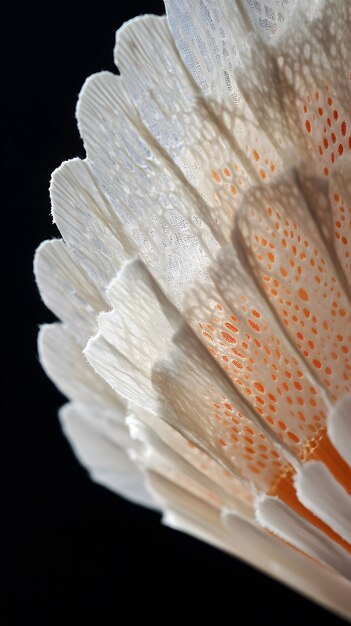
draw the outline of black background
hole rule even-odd
[[[60,430],[56,414],[64,399],[42,372],[36,354],[36,335],[39,324],[53,319],[40,300],[32,277],[32,259],[35,248],[43,239],[58,236],[49,216],[48,188],[51,171],[65,159],[84,155],[74,116],[76,100],[84,79],[91,73],[105,69],[114,71],[112,56],[116,29],[126,20],[140,13],[163,13],[162,1],[128,1],[128,9],[102,3],[49,3],[17,2],[3,18],[1,38],[6,47],[3,54],[1,131],[3,148],[2,247],[3,257],[2,343],[9,352],[1,355],[4,372],[2,376],[3,426],[3,492],[7,494],[2,516],[6,521],[4,581],[2,585],[4,624],[55,623],[59,615],[67,623],[83,623],[93,615],[103,624],[117,624],[132,620],[203,620],[214,613],[217,624],[229,619],[231,624],[250,625],[343,624],[341,620],[245,565],[199,542],[161,526],[158,516],[130,504],[91,482],[76,460]]]

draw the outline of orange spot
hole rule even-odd
[[[347,136],[346,135],[347,128],[346,123],[344,120],[341,124],[341,132],[343,137]]]
[[[304,301],[308,301],[309,300],[309,296],[305,289],[301,288],[298,290],[298,294],[300,298]]]
[[[248,323],[251,327],[251,328],[257,332],[260,332],[260,326],[255,322],[251,319],[248,319]]]
[[[221,178],[219,174],[216,170],[212,170],[211,174],[214,180],[218,183],[221,181]]]
[[[247,426],[244,427],[245,432],[247,432],[249,434],[253,435],[255,434],[253,429]]]
[[[301,441],[300,440],[298,436],[294,433],[290,431],[289,430],[287,434],[289,438],[293,441],[297,443]]]
[[[253,151],[253,156],[256,161],[259,161],[260,156],[257,150],[255,148]]]
[[[261,384],[263,383],[258,382],[254,382],[254,386],[257,390],[258,391],[262,393],[264,393],[265,389],[263,385]]]
[[[238,369],[243,369],[243,366],[241,362],[240,364],[240,362],[236,360],[232,360],[232,364]]]
[[[241,358],[244,358],[245,355],[236,348],[231,348],[231,351],[237,356]]]
[[[246,446],[245,445],[244,450],[248,452],[248,453],[253,455],[255,453],[254,449],[248,446]]]
[[[321,367],[321,363],[318,359],[314,359],[312,362],[315,368],[316,367],[318,369],[322,368]]]
[[[239,332],[237,327],[228,322],[226,322],[225,325],[228,329],[235,333],[238,333]]]
[[[221,336],[222,336],[224,340],[230,343],[235,343],[236,341],[236,339],[230,335],[231,334],[225,332],[221,332]]]

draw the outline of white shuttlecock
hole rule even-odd
[[[167,0],[167,17],[144,16],[130,21],[118,31],[115,58],[121,76],[105,72],[89,77],[80,94],[76,116],[88,157],[65,162],[53,174],[51,192],[53,217],[64,239],[44,242],[35,255],[36,277],[43,300],[62,322],[41,328],[38,350],[44,369],[69,400],[59,413],[63,429],[92,478],[131,500],[163,511],[165,522],[224,549],[343,616],[351,617],[351,364],[350,257],[351,179],[351,3],[347,0],[220,0]]]

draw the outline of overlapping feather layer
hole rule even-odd
[[[62,322],[42,328],[39,339],[39,356],[48,374],[71,401],[60,412],[61,423],[78,456],[94,479],[136,502],[162,510],[166,522],[229,551],[345,616],[351,615],[350,500],[351,363],[350,258],[351,177],[350,50],[351,5],[345,0],[230,2],[168,0],[167,19],[149,16],[130,21],[118,31],[115,58],[121,76],[103,72],[87,79],[79,99],[77,117],[88,158],[65,162],[53,175],[51,190],[53,216],[64,240],[43,242],[36,255],[35,272],[43,300]]]

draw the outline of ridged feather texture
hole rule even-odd
[[[52,214],[64,240],[43,242],[35,256],[35,274],[43,300],[62,322],[41,328],[38,353],[46,372],[70,401],[60,412],[62,427],[92,478],[131,500],[162,511],[165,522],[228,551],[343,616],[351,618],[351,361],[351,264],[351,51],[350,47],[351,5],[347,0],[221,0],[167,0],[167,17],[144,16],[130,21],[117,32],[115,58],[120,76],[105,72],[89,77],[82,89],[76,111],[87,157],[64,162],[53,174],[51,188]]]

